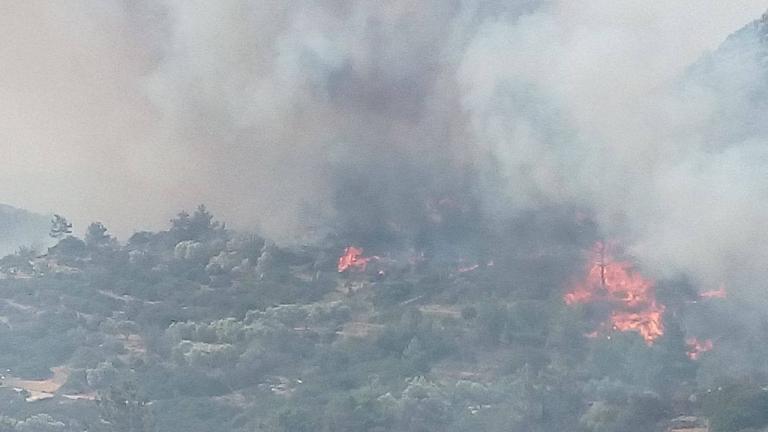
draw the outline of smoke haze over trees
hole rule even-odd
[[[6,108],[4,188],[0,190],[7,201],[35,210],[64,212],[84,226],[92,219],[102,220],[123,237],[169,218],[176,209],[204,201],[232,223],[288,240],[347,219],[394,223],[407,232],[424,219],[424,202],[448,198],[477,207],[489,219],[566,202],[592,212],[607,232],[625,236],[635,250],[659,272],[688,271],[704,279],[728,279],[730,263],[765,259],[761,235],[750,228],[767,213],[759,162],[765,155],[757,144],[765,135],[759,98],[765,83],[760,53],[763,30],[756,24],[729,39],[722,55],[708,55],[732,32],[764,11],[761,1],[592,2],[577,6],[571,2],[489,1],[450,2],[284,1],[165,2],[81,1],[65,5],[31,2],[7,8],[4,18],[5,69],[0,86],[15,108]],[[20,181],[28,185],[21,194],[10,186]]]
[[[48,233],[50,226],[50,219],[45,216],[36,214],[6,205],[0,204],[0,254],[7,254],[15,252],[19,247],[34,245],[37,247],[45,246],[49,242]]]
[[[162,1],[92,0],[50,2],[34,0],[0,6],[1,154],[0,201],[53,217],[0,207],[0,251],[12,253],[0,259],[0,366],[0,430],[325,431],[520,431],[637,432],[709,428],[713,432],[768,431],[768,296],[768,235],[762,225],[768,218],[768,16],[765,1],[465,0],[282,0]]]

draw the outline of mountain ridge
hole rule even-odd
[[[0,203],[0,254],[8,254],[13,252],[23,246],[32,246],[40,248],[44,247],[51,242],[47,235],[50,225],[50,216],[38,214],[33,212],[6,204]]]

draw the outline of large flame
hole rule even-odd
[[[337,269],[339,273],[349,270],[362,271],[366,269],[368,262],[378,257],[362,257],[363,250],[362,248],[358,248],[354,246],[348,246],[345,250],[343,255],[339,257]]]
[[[591,251],[591,257],[584,280],[576,283],[569,292],[564,295],[564,301],[569,305],[602,301],[612,304],[614,309],[610,317],[610,325],[614,330],[639,332],[649,346],[664,333],[662,318],[665,307],[656,301],[654,284],[634,270],[631,262],[615,260],[608,252],[606,247],[602,242],[598,242]]]

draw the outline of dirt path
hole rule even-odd
[[[27,305],[21,304],[9,299],[3,299],[8,305],[18,310],[26,312],[37,312],[38,310],[36,307]]]
[[[51,378],[43,380],[26,380],[13,377],[6,377],[1,385],[5,387],[15,388],[25,390],[30,394],[27,398],[28,402],[51,398],[66,382],[70,374],[70,370],[65,366],[51,368],[53,375]]]

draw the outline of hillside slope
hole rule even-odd
[[[21,246],[29,246],[33,245],[44,246],[49,243],[48,234],[50,226],[50,217],[33,213],[25,210],[16,208],[5,204],[0,204],[0,254],[5,255],[13,252]]]

